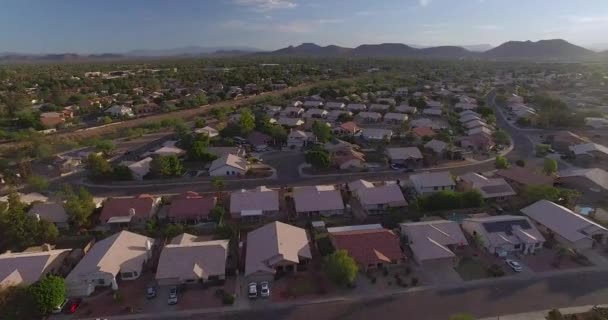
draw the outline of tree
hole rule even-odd
[[[531,204],[543,199],[548,200],[554,202],[558,202],[561,196],[561,192],[560,189],[551,186],[543,185],[538,185],[536,186],[526,186],[521,194],[524,201],[524,205]]]
[[[502,156],[497,156],[495,160],[495,165],[497,169],[506,169],[510,167],[510,165],[506,157]]]
[[[210,162],[218,158],[212,154],[207,151],[207,148],[209,144],[209,137],[206,135],[201,135],[196,137],[188,150],[188,157],[190,160],[194,160],[206,162]]]
[[[555,159],[545,158],[544,161],[543,167],[543,171],[545,175],[553,175],[557,173],[558,168],[558,164],[556,160]]]
[[[184,170],[181,160],[175,155],[169,155],[167,156],[161,156],[156,158],[152,160],[150,167],[152,172],[156,175],[162,177],[177,177],[182,175]]]
[[[131,170],[127,166],[123,165],[118,165],[114,167],[113,172],[113,178],[120,181],[124,181],[133,180],[133,175]]]
[[[65,204],[64,206],[69,217],[71,224],[77,228],[88,225],[90,221],[90,217],[93,213],[96,207],[93,196],[84,187],[80,187],[77,193],[74,192],[71,187],[67,186],[64,189]]]
[[[514,163],[518,166],[523,168],[524,166],[525,168],[525,161],[521,159],[518,160]]]
[[[95,153],[90,153],[85,163],[85,167],[89,172],[92,177],[96,179],[107,178],[113,173],[113,169],[109,162],[104,158],[102,156]]]
[[[324,122],[319,121],[315,121],[312,126],[312,131],[315,136],[319,142],[324,143],[329,141],[332,137],[332,135],[331,128],[327,126]]]
[[[272,125],[267,129],[266,133],[270,135],[273,138],[275,145],[283,145],[287,140],[288,134],[286,130],[283,126],[279,125]]]
[[[460,194],[460,199],[461,205],[460,203],[461,208],[473,208],[480,207],[482,206],[484,202],[483,195],[477,190],[470,190],[472,191],[467,191]]]
[[[226,210],[221,206],[215,206],[210,212],[209,217],[219,226],[223,225],[224,220],[225,218]]]
[[[32,300],[40,315],[45,315],[50,314],[53,309],[61,304],[65,300],[66,294],[66,288],[64,279],[58,276],[47,276],[40,280],[29,288],[29,292],[32,298]]]
[[[338,250],[326,257],[324,266],[326,271],[328,275],[336,284],[341,285],[349,285],[353,284],[356,278],[358,271],[358,267],[355,261],[348,255],[347,251],[343,250]]]
[[[317,169],[325,169],[330,167],[331,163],[331,159],[328,151],[320,148],[316,148],[310,150],[306,152],[305,157],[305,161],[310,164]]]
[[[27,184],[34,190],[38,192],[43,192],[48,190],[49,186],[49,181],[45,177],[37,175],[31,175],[27,177]]]
[[[225,181],[220,177],[213,177],[211,182],[216,191],[218,200],[219,199],[221,199],[222,190],[224,189],[225,185]]]
[[[241,116],[239,121],[240,127],[242,134],[246,135],[253,131],[255,127],[255,118],[252,112],[248,109],[245,109],[241,111]]]
[[[101,140],[99,140],[94,143],[94,147],[95,151],[100,152],[102,152],[106,157],[110,155],[114,151],[116,147],[113,141],[105,139]]]
[[[504,130],[500,129],[499,129],[495,131],[494,135],[494,139],[497,144],[505,145],[509,145],[511,140],[509,136]]]
[[[450,316],[449,320],[475,320],[475,319],[472,315],[465,313],[461,313],[457,314]]]

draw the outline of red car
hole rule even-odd
[[[81,303],[82,300],[80,299],[70,299],[64,308],[64,313],[71,314],[75,313],[77,309]]]

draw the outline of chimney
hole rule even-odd
[[[42,251],[43,251],[47,252],[52,250],[52,248],[50,244],[46,243],[45,243],[41,245]]]
[[[136,211],[135,208],[130,208],[129,211],[129,216],[130,216],[132,217],[136,215]]]

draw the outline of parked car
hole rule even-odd
[[[513,260],[507,258],[506,263],[514,272],[521,272],[523,269],[521,265],[517,262]]]
[[[397,164],[392,164],[390,165],[391,169],[396,170],[401,170],[405,168],[401,165]]]
[[[177,291],[177,287],[174,286],[169,289],[168,303],[169,305],[173,305],[177,304],[178,300]]]
[[[80,305],[82,301],[82,299],[76,298],[74,299],[70,299],[70,300],[65,307],[64,306],[63,312],[67,314],[71,314],[75,313],[77,309]]]
[[[151,299],[156,297],[157,293],[157,291],[155,287],[151,285],[147,287],[146,291],[146,295],[147,299]]]
[[[61,312],[68,302],[70,300],[66,298],[61,304],[55,307],[52,311],[53,314],[57,314]]]
[[[269,282],[265,281],[260,283],[260,296],[266,298],[266,297],[270,297],[270,289]]]
[[[254,282],[250,282],[248,286],[248,295],[250,299],[254,299],[257,298],[258,295],[257,290],[257,284]]]

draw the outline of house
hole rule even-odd
[[[175,156],[179,157],[183,156],[186,152],[187,151],[175,146],[176,142],[178,141],[165,141],[162,146],[162,147],[154,151],[153,154],[157,156]]]
[[[456,185],[451,175],[448,171],[442,171],[440,172],[425,172],[411,175],[410,179],[416,191],[419,195],[427,195],[435,193],[442,191],[454,191]]]
[[[310,101],[305,101],[302,106],[305,108],[319,108],[323,106],[323,102],[321,101],[314,101],[308,100]]]
[[[390,124],[396,124],[400,125],[404,123],[408,118],[407,114],[401,113],[397,113],[389,112],[385,114],[383,119],[385,123]]]
[[[54,128],[61,124],[65,122],[66,120],[63,114],[58,112],[45,112],[40,114],[40,123],[46,128]]]
[[[608,128],[608,120],[607,118],[593,117],[586,117],[585,119],[585,123],[586,125],[595,129],[603,129]]]
[[[308,144],[309,142],[314,141],[314,135],[311,133],[306,132],[299,130],[290,130],[292,131],[288,134],[287,141],[287,146],[291,148],[300,148]]]
[[[537,114],[536,110],[532,108],[522,104],[515,104],[509,106],[511,110],[511,111],[515,116],[518,119],[522,118],[525,119],[532,120],[536,118]]]
[[[255,151],[263,151],[267,149],[269,144],[272,140],[272,137],[266,134],[257,131],[253,131],[247,136],[247,140],[248,142],[252,147]]]
[[[248,165],[247,160],[243,158],[233,154],[228,154],[224,156],[213,161],[209,169],[209,173],[211,177],[220,176],[242,176],[246,174],[248,169]]]
[[[559,172],[557,181],[559,185],[574,189],[581,191],[586,199],[592,199],[598,202],[604,200],[608,191],[608,172],[599,168],[573,168]]]
[[[298,266],[307,264],[312,258],[309,236],[304,229],[276,221],[247,233],[245,261],[245,276],[248,281],[272,281],[276,274],[287,272],[297,272]]]
[[[381,97],[383,98],[379,98],[376,100],[378,104],[387,105],[393,106],[396,105],[396,101],[394,98],[390,97]]]
[[[387,112],[389,109],[391,107],[387,104],[371,104],[369,107],[370,112],[371,111],[380,112]]]
[[[395,112],[410,114],[414,114],[417,112],[417,108],[415,107],[410,106],[406,104],[403,104],[395,107]]]
[[[420,150],[416,147],[397,147],[393,148],[387,148],[385,151],[391,163],[394,164],[405,165],[409,167],[417,167],[422,163],[423,156]]]
[[[281,125],[285,127],[292,128],[298,127],[304,125],[305,122],[301,119],[299,118],[295,118],[279,117],[277,120],[277,124]]]
[[[122,281],[134,280],[140,277],[142,274],[144,264],[152,257],[152,246],[154,243],[154,239],[127,231],[121,231],[94,244],[90,250],[69,274],[65,280],[67,295],[71,297],[88,296],[92,294],[98,286],[105,287],[110,287],[114,290],[118,290],[118,275]]]
[[[349,111],[354,112],[358,112],[367,110],[367,106],[364,104],[356,104],[350,103],[352,104],[348,104],[346,108]]]
[[[567,153],[570,151],[570,146],[578,145],[581,144],[585,144],[589,142],[589,140],[585,138],[573,133],[569,131],[559,131],[547,136],[548,141],[551,145],[553,149],[557,150],[558,152]]]
[[[327,216],[340,215],[345,213],[345,208],[340,189],[338,191],[333,185],[319,185],[317,186],[294,187],[293,196],[296,214],[300,216],[314,216],[318,215],[323,216]]]
[[[349,118],[353,116],[353,113],[349,111],[336,109],[337,110],[332,110],[328,113],[327,118],[328,120],[333,121],[338,121],[341,115],[345,115]]]
[[[132,108],[124,106],[125,105],[114,105],[109,108],[105,110],[105,113],[110,115],[111,116],[116,118],[133,117],[134,115]]]
[[[457,178],[459,190],[460,189],[464,191],[476,190],[480,192],[484,199],[504,200],[505,198],[514,196],[517,194],[504,178],[488,178],[478,173],[473,172],[469,172],[462,175]]]
[[[436,134],[436,133],[432,128],[428,127],[417,127],[410,129],[413,134],[417,139],[418,140],[422,140],[426,137],[427,138],[433,138]]]
[[[341,135],[345,135],[352,136],[358,135],[361,131],[361,128],[354,122],[350,121],[341,124],[336,128],[334,129],[334,133]]]
[[[474,119],[467,122],[465,122],[461,124],[463,128],[470,131],[471,130],[476,129],[482,127],[488,128],[491,135],[491,129],[487,123],[485,121],[477,119]]]
[[[50,244],[42,245],[43,251],[31,252],[27,251],[23,252],[7,252],[0,254],[0,288],[5,288],[13,286],[25,286],[33,284],[45,276],[55,274],[60,274],[65,260],[72,249],[60,249],[55,250],[51,249]]]
[[[47,221],[52,223],[60,229],[69,229],[69,218],[63,205],[64,204],[53,202],[47,203],[34,203],[31,208],[28,212],[28,214],[36,217],[37,219]]]
[[[190,191],[179,195],[172,199],[167,211],[167,217],[171,222],[186,223],[190,222],[195,223],[210,220],[209,216],[212,209],[216,206],[217,198],[209,196],[204,197],[197,193],[192,191]]]
[[[478,238],[479,241],[488,252],[503,257],[510,253],[532,254],[536,251],[541,249],[545,240],[543,236],[534,225],[527,217],[510,215],[502,215],[498,216],[494,216],[471,218],[467,218],[462,221],[462,228],[474,238]]]
[[[382,118],[381,114],[377,112],[360,112],[356,117],[360,122],[369,123],[379,122]]]
[[[349,188],[353,194],[355,198],[357,198],[363,209],[367,214],[378,214],[385,213],[390,208],[398,208],[407,206],[407,202],[404,197],[399,185],[395,184],[385,184],[380,186],[376,186],[368,181],[362,180],[358,180],[348,184]]]
[[[283,110],[282,114],[285,116],[293,118],[299,118],[303,115],[305,111],[303,108],[295,106],[288,106]]]
[[[458,114],[461,120],[461,122],[463,122],[462,120],[467,118],[464,117],[475,117],[481,119],[481,115],[474,111],[470,110],[466,110],[464,111],[463,111]],[[468,121],[469,120],[465,120],[464,122]]]
[[[141,180],[150,172],[151,164],[152,160],[153,162],[153,157],[147,157],[143,159],[133,163],[128,164],[127,166],[131,173],[134,180],[142,181]]]
[[[341,102],[327,102],[325,105],[325,109],[330,110],[341,110],[345,108],[345,104]]]
[[[194,129],[196,130],[193,131],[198,134],[204,134],[211,138],[215,137],[219,135],[219,131],[218,130],[214,128],[209,126],[204,126],[206,127]]]
[[[596,243],[605,245],[608,241],[608,229],[599,224],[588,219],[578,214],[567,208],[547,200],[542,199],[520,211],[536,223],[538,228],[554,237],[559,242],[569,247],[581,250],[586,249],[591,249]]]
[[[452,268],[457,266],[460,258],[453,252],[458,249],[467,246],[468,242],[458,223],[453,221],[443,220],[434,220],[430,221],[405,223],[400,224],[401,234],[410,248],[414,259],[421,267],[447,267]]]
[[[425,115],[438,117],[442,116],[443,112],[444,111],[440,108],[425,108],[422,113]]]
[[[436,154],[441,155],[446,151],[448,147],[448,143],[445,142],[440,140],[434,139],[433,139],[428,142],[424,144],[424,148],[430,150],[431,150]]]
[[[401,88],[396,88],[394,94],[396,96],[407,96],[408,94],[408,88],[406,87],[399,87]]]
[[[239,219],[245,219],[267,217],[273,217],[279,213],[279,195],[278,191],[270,189],[264,186],[260,186],[252,190],[244,190],[232,192],[230,196],[230,213],[232,218]]]
[[[150,195],[142,194],[136,197],[120,198],[110,198],[105,201],[99,217],[102,224],[115,224],[119,225],[124,224],[137,224],[142,225],[155,214],[161,198],[155,198]]]
[[[389,140],[392,138],[393,132],[392,130],[379,128],[363,128],[361,131],[361,137],[366,140]]]
[[[209,146],[208,148],[207,146],[207,152],[219,158],[226,156],[229,154],[233,154],[238,156],[241,157],[245,157],[246,155],[245,149],[241,146],[227,147],[213,147]]]
[[[466,136],[470,136],[478,134],[485,134],[491,136],[492,136],[494,132],[492,129],[485,126],[479,126],[472,129],[467,130]]]
[[[524,168],[515,166],[510,168],[497,170],[495,173],[496,176],[504,178],[510,185],[516,188],[522,188],[528,186],[538,186],[542,185],[547,186],[552,186],[554,182],[554,178],[546,175],[539,174],[527,168]]]
[[[363,270],[380,269],[384,267],[398,266],[404,263],[406,259],[405,255],[401,249],[399,237],[391,230],[384,229],[379,225],[365,225],[363,226],[357,226],[338,228],[328,228],[330,239],[333,245],[336,250],[345,250],[359,266]]]
[[[588,143],[580,144],[569,146],[569,149],[573,155],[577,158],[577,162],[586,164],[600,162],[608,161],[608,147],[595,143]]]
[[[427,107],[433,109],[440,109],[444,106],[443,105],[440,101],[431,100],[427,100],[426,103]]]
[[[281,112],[282,108],[281,106],[265,106],[264,108],[268,116],[272,117],[277,115]]]
[[[172,239],[170,243],[163,248],[159,259],[155,278],[159,285],[164,286],[172,286],[186,284],[202,283],[223,280],[225,279],[229,240],[199,241],[197,237],[189,234],[184,233]]]
[[[357,151],[355,146],[351,144],[347,144],[342,148],[336,148],[328,149],[331,157],[331,162],[332,166],[336,167],[342,170],[353,169],[362,169],[366,167],[365,160],[365,156],[362,152]],[[326,145],[330,143],[329,141]]]
[[[459,140],[461,144],[462,148],[473,151],[488,151],[495,145],[492,136],[482,132],[482,133],[473,134],[465,137],[461,137]]]
[[[479,106],[475,103],[460,102],[455,104],[454,108],[458,110],[473,110],[477,108]]]
[[[326,110],[316,108],[312,108],[307,110],[306,111],[304,114],[304,118],[311,119],[320,119],[327,118],[328,115],[328,111]]]

